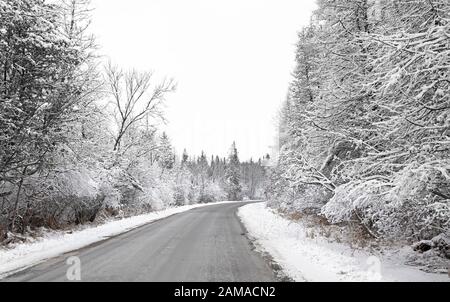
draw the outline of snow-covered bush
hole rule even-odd
[[[305,149],[300,149],[291,142],[284,146],[279,157],[278,166],[271,169],[268,177],[270,181],[269,185],[266,189],[269,199],[269,204],[273,207],[277,207],[287,212],[296,212],[319,213],[321,208],[330,198],[332,194],[331,182],[328,177],[317,168],[308,163],[304,160],[305,156]]]
[[[199,202],[202,203],[209,203],[218,201],[222,201],[226,200],[227,196],[227,194],[223,188],[217,183],[213,182],[208,182],[204,189],[202,196],[199,197]]]
[[[111,209],[119,209],[121,204],[121,199],[122,197],[119,189],[114,185],[116,181],[112,174],[111,176],[111,171],[103,170],[94,171],[98,173],[96,179],[98,183],[98,189],[100,193],[104,198],[104,207]]]
[[[358,181],[350,182],[337,188],[333,197],[328,204],[323,207],[322,214],[333,223],[347,222],[356,217],[366,226],[378,234],[392,238],[421,239],[430,239],[444,232],[450,233],[450,201],[443,198],[435,193],[442,186],[450,187],[450,178],[442,174],[450,171],[440,171],[426,166],[413,164],[396,174],[392,183],[387,183],[380,180]]]
[[[22,213],[16,223],[16,229],[23,231],[27,226],[38,227],[59,227],[74,224],[79,224],[94,220],[97,214],[103,208],[104,195],[102,195],[96,183],[90,176],[88,170],[83,169],[79,170],[55,171],[49,171],[44,175],[34,175],[25,180],[22,189],[23,197],[19,199],[17,207],[19,213]]]

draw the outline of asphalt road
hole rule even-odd
[[[66,262],[69,256],[77,256],[81,261],[81,281],[95,282],[100,281],[201,282],[259,282],[276,281],[273,271],[262,257],[256,252],[252,250],[251,244],[245,235],[245,230],[236,214],[237,210],[243,203],[215,205],[192,210],[157,221],[132,231],[48,261],[11,276],[3,281],[68,281],[66,274],[69,267]]]

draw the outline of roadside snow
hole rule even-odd
[[[217,202],[219,203],[200,204],[171,208],[156,212],[108,222],[99,226],[87,228],[83,230],[71,233],[63,232],[57,232],[49,233],[34,242],[21,244],[11,249],[0,249],[0,279],[4,278],[12,274],[42,262],[48,259],[56,257],[68,252],[82,248],[99,241],[112,237],[139,227],[154,221],[176,214],[197,208],[214,205],[232,203],[236,202]]]
[[[272,256],[275,262],[279,264],[287,275],[296,281],[326,282],[343,281],[412,281],[450,281],[448,274],[432,274],[421,271],[417,268],[403,264],[405,254],[409,251],[405,250],[393,251],[387,255],[371,255],[368,251],[352,249],[343,243],[329,242],[326,238],[316,236],[312,239],[307,236],[305,227],[298,223],[287,220],[266,207],[264,203],[245,205],[239,209],[238,215],[246,227],[250,236],[254,238],[257,246]]]

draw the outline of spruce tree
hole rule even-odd
[[[159,159],[158,161],[163,170],[168,170],[173,169],[175,162],[175,158],[172,145],[171,144],[170,140],[166,133],[165,132],[161,135],[160,139],[159,154]]]
[[[240,163],[236,146],[236,142],[233,142],[228,159],[226,170],[226,183],[228,198],[229,200],[234,201],[242,200],[242,196],[241,192],[242,192],[241,182],[240,167]]]

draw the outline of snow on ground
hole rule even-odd
[[[56,257],[68,252],[76,250],[105,239],[131,230],[160,219],[196,208],[220,204],[233,203],[235,202],[220,202],[216,203],[191,205],[168,209],[156,212],[108,222],[102,225],[88,228],[71,233],[63,232],[56,232],[48,233],[42,238],[36,240],[36,242],[20,244],[11,249],[0,249],[0,279],[4,278],[11,274],[35,265],[48,259]]]
[[[342,243],[330,242],[324,237],[315,236],[313,239],[307,236],[305,227],[300,223],[294,222],[284,218],[265,206],[265,202],[243,206],[239,209],[238,214],[248,231],[250,236],[254,239],[257,247],[270,254],[275,262],[279,264],[287,275],[296,281],[326,282],[343,281],[428,281],[450,281],[448,274],[432,274],[421,271],[417,268],[403,264],[406,250],[393,251],[387,255],[371,255],[369,251],[352,249],[347,245]]]

